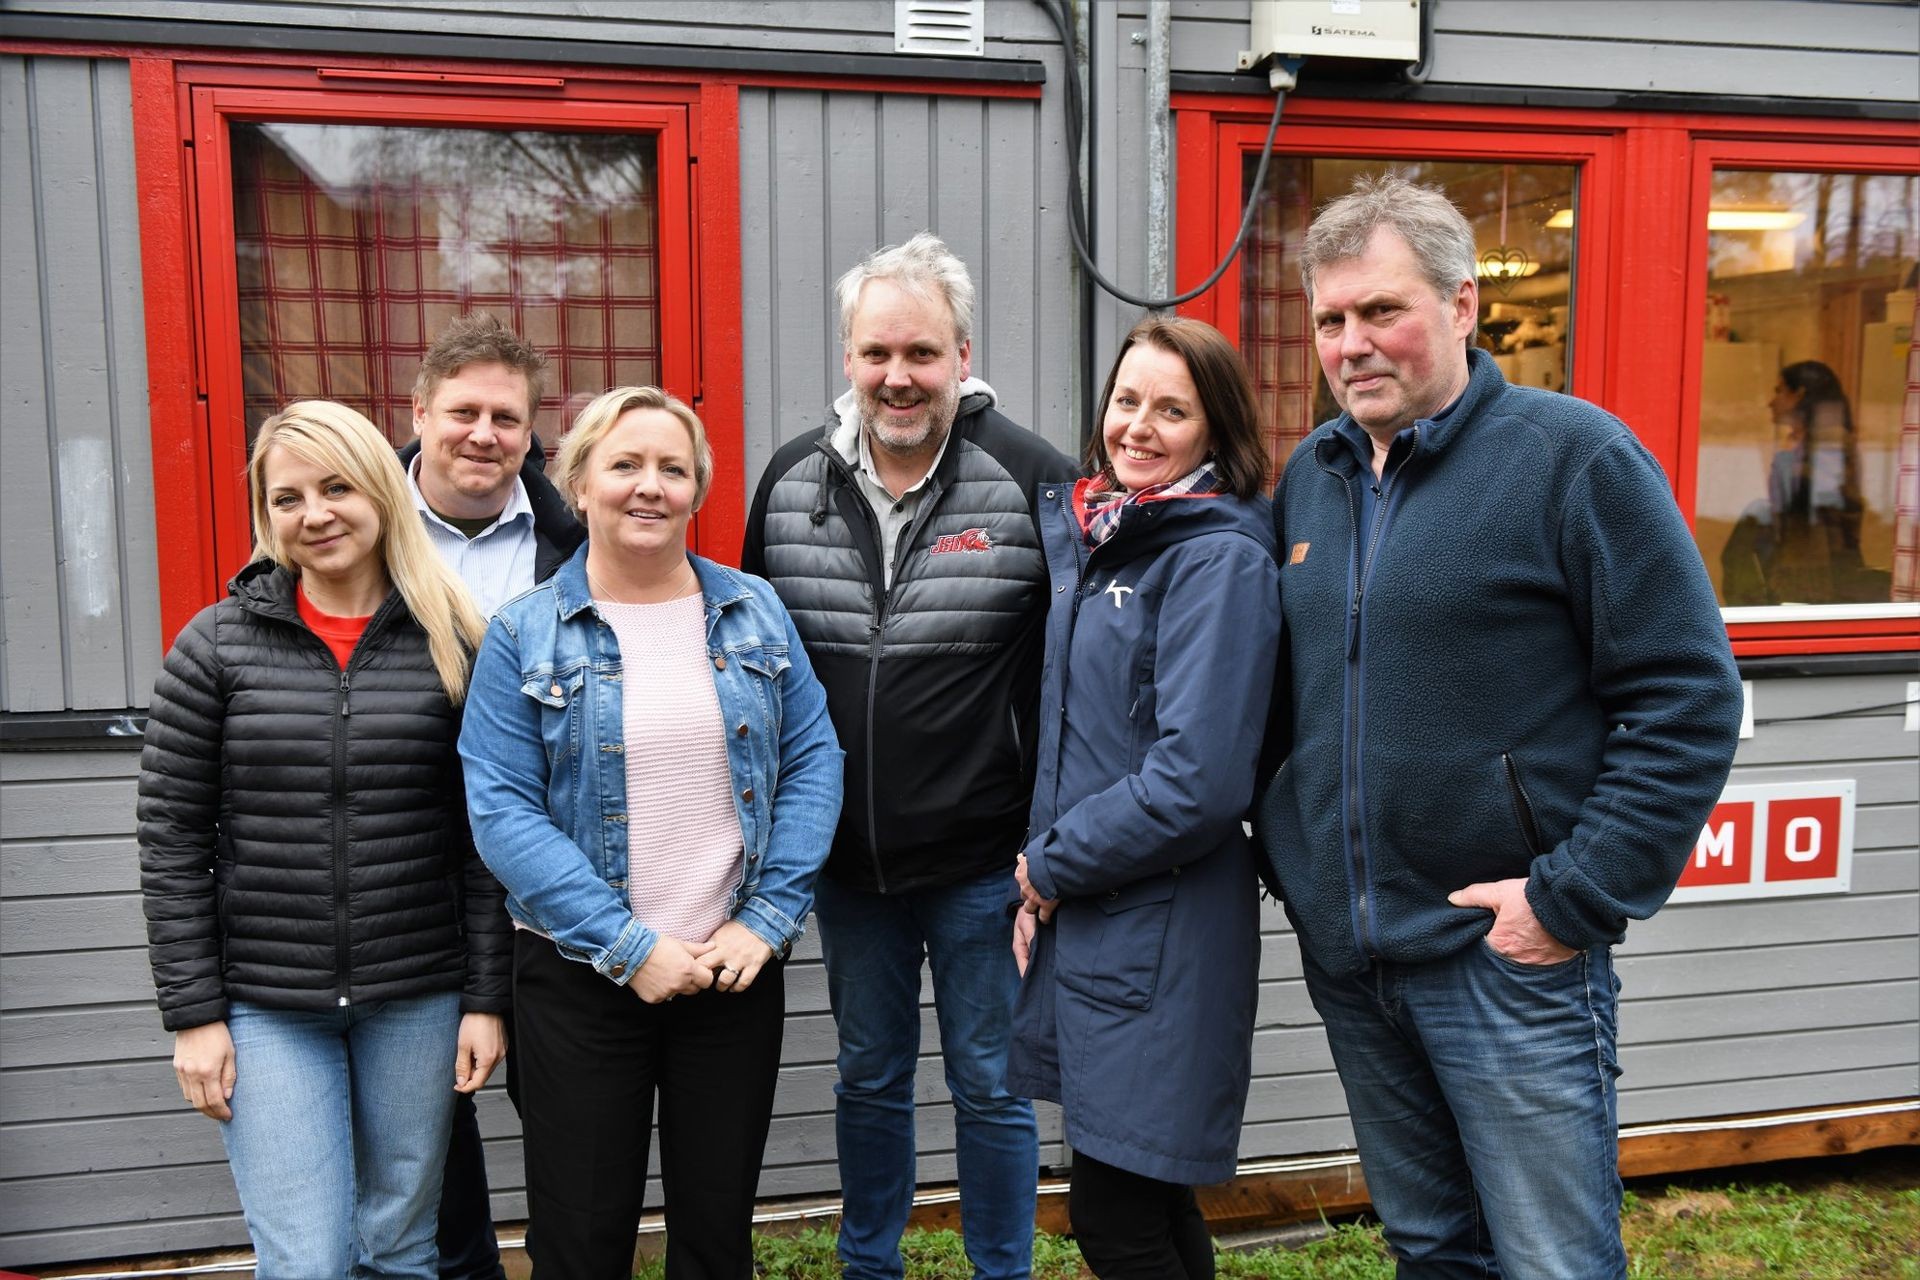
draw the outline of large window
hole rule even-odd
[[[1269,422],[1272,461],[1282,464],[1300,438],[1335,411],[1318,368],[1298,273],[1299,242],[1316,209],[1362,173],[1390,167],[1445,190],[1473,222],[1479,252],[1480,324],[1475,341],[1492,353],[1509,380],[1576,394],[1622,416],[1667,471],[1725,611],[1737,654],[1920,650],[1920,348],[1914,341],[1920,257],[1920,129],[1910,122],[1740,118],[1544,108],[1294,99],[1288,102],[1242,261],[1185,311],[1220,326],[1249,359]],[[1175,94],[1181,165],[1178,280],[1200,278],[1230,244],[1251,188],[1271,101]]]
[[[1300,282],[1298,253],[1314,209],[1349,188],[1356,177],[1389,169],[1442,189],[1467,213],[1475,229],[1480,296],[1479,344],[1490,352],[1510,381],[1564,391],[1571,375],[1571,335],[1577,170],[1570,166],[1473,161],[1431,161],[1402,157],[1359,159],[1282,156],[1271,160],[1240,268],[1240,345],[1251,367],[1269,427],[1276,468],[1313,426],[1338,414],[1315,354],[1308,304]],[[1251,194],[1258,156],[1243,156],[1243,196]]]
[[[1705,211],[1707,292],[1699,390],[1700,425],[1694,533],[1723,604],[1736,607],[1865,605],[1914,600],[1920,477],[1911,455],[1920,442],[1920,423],[1903,424],[1920,258],[1920,175],[1852,172],[1801,172],[1720,168],[1712,172],[1710,204]]]
[[[250,441],[264,419],[292,400],[323,397],[358,407],[400,444],[411,436],[410,394],[420,357],[451,318],[466,311],[491,311],[554,358],[534,428],[550,448],[578,405],[611,385],[657,384],[661,380],[657,141],[651,133],[574,133],[339,124],[234,122],[231,129],[235,241],[245,423]]]
[[[155,403],[156,470],[180,489],[159,506],[160,535],[174,553],[162,564],[162,623],[170,635],[244,563],[252,542],[243,476],[249,445],[264,418],[296,398],[332,398],[365,412],[397,445],[411,436],[410,395],[420,356],[454,314],[475,309],[495,314],[549,354],[549,380],[534,426],[550,450],[585,399],[613,385],[655,383],[695,405],[715,441],[720,474],[691,534],[696,548],[731,555],[744,515],[736,344],[708,338],[737,329],[738,232],[736,92],[730,85],[603,71],[441,65],[345,63],[307,67],[284,62],[141,64],[142,103],[179,102],[169,154],[156,111],[141,114],[142,191],[177,193],[179,241],[143,216],[149,307],[165,314],[185,284],[178,324],[150,325],[153,366],[192,380]],[[715,378],[706,377],[707,351],[723,363]]]

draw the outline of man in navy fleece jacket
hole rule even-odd
[[[1442,193],[1389,176],[1362,179],[1314,220],[1301,257],[1320,360],[1343,415],[1313,432],[1290,458],[1275,496],[1290,703],[1286,762],[1260,806],[1260,836],[1303,949],[1305,976],[1342,1078],[1370,1191],[1405,1280],[1491,1276],[1583,1280],[1625,1276],[1616,1157],[1616,990],[1610,947],[1664,903],[1724,783],[1736,745],[1742,692],[1712,588],[1661,468],[1621,421],[1574,397],[1509,385],[1486,353],[1469,347],[1478,319],[1473,229]]]

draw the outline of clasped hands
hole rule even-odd
[[[773,947],[738,921],[728,921],[707,942],[688,942],[663,934],[658,937],[646,960],[626,983],[646,1003],[662,1003],[680,994],[692,994],[710,987],[725,992],[745,992],[773,955]]]
[[[1024,976],[1030,958],[1032,942],[1037,924],[1049,922],[1059,904],[1059,900],[1042,897],[1033,887],[1028,876],[1028,861],[1023,852],[1016,858],[1016,881],[1022,896],[1020,908],[1015,914],[1013,942],[1012,946],[1019,972]]]

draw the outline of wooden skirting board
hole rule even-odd
[[[1620,1132],[1620,1170],[1627,1178],[1802,1158],[1839,1155],[1893,1146],[1920,1146],[1920,1097],[1824,1108],[1631,1126]],[[1369,1206],[1368,1194],[1356,1155],[1348,1152],[1245,1163],[1231,1182],[1199,1190],[1199,1203],[1213,1231],[1226,1233],[1355,1213]],[[166,1274],[191,1260],[200,1276],[251,1271],[251,1255],[237,1251],[186,1259],[148,1260],[117,1271],[94,1266],[38,1273],[46,1280],[130,1280]],[[840,1209],[838,1199],[763,1201],[755,1215],[756,1228],[765,1231],[797,1230],[807,1226],[832,1227]],[[959,1230],[959,1195],[954,1187],[927,1188],[916,1195],[910,1222],[914,1227]],[[1067,1181],[1053,1178],[1040,1184],[1036,1224],[1046,1232],[1067,1233]],[[527,1275],[523,1223],[500,1223],[498,1233],[507,1274],[516,1280]],[[639,1253],[656,1251],[665,1223],[656,1211],[641,1224]]]
[[[1627,1127],[1620,1135],[1620,1170],[1626,1178],[1856,1152],[1898,1145],[1920,1145],[1920,1098]],[[1355,1213],[1369,1206],[1369,1196],[1357,1157],[1350,1152],[1244,1164],[1233,1182],[1199,1189],[1199,1205],[1216,1234]],[[959,1229],[957,1190],[945,1188],[917,1196],[912,1221],[915,1226]],[[1051,1180],[1041,1185],[1036,1221],[1043,1230],[1067,1232],[1066,1180]]]

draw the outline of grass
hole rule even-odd
[[[1748,1276],[1792,1280],[1920,1280],[1920,1153],[1906,1148],[1832,1160],[1802,1161],[1741,1171],[1741,1180],[1730,1180],[1726,1172],[1636,1183],[1627,1192],[1623,1221],[1631,1280],[1745,1280]],[[1220,1280],[1393,1280],[1394,1266],[1375,1225],[1339,1223],[1324,1236],[1297,1248],[1275,1247],[1216,1255]],[[839,1275],[832,1231],[811,1228],[796,1235],[763,1235],[756,1242],[756,1275],[764,1280],[831,1280]],[[959,1235],[950,1231],[914,1231],[903,1244],[908,1280],[956,1280],[971,1275]],[[1085,1280],[1088,1274],[1071,1239],[1043,1235],[1036,1240],[1033,1280]],[[641,1272],[636,1280],[664,1280],[657,1262]]]

